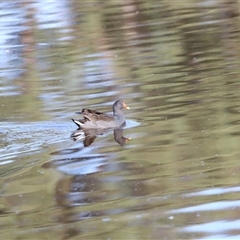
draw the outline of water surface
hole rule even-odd
[[[240,90],[239,81],[239,22],[238,1],[203,1],[199,2],[139,1],[34,1],[1,1],[0,6],[0,112],[1,120],[0,176],[1,188],[0,213],[0,231],[3,239],[207,239],[240,238],[238,211],[240,207],[239,194]],[[132,109],[124,111],[127,125],[119,132],[110,131],[98,134],[87,147],[82,138],[75,142],[69,136],[77,129],[70,119],[78,117],[75,112],[87,107],[110,113],[116,99],[123,99]],[[116,141],[120,137],[132,139],[126,142]]]

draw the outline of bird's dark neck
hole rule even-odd
[[[124,122],[125,120],[125,118],[121,109],[116,108],[116,109],[113,110],[113,115],[115,119],[119,122]]]
[[[113,107],[113,115],[116,116],[121,115],[122,114],[122,110],[118,108]]]

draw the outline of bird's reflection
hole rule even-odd
[[[123,135],[124,128],[118,128],[116,129],[78,129],[71,134],[71,139],[75,140],[73,141],[78,141],[82,139],[84,139],[83,142],[84,147],[90,146],[94,141],[97,137],[98,135],[102,135],[113,130],[114,138],[116,142],[122,146],[123,146],[131,139],[129,138],[125,138]]]
[[[122,146],[123,146],[132,138],[125,138],[123,135],[123,129],[121,128],[117,128],[119,129],[114,129],[113,134],[114,132],[114,138],[116,142]]]

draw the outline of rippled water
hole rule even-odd
[[[0,6],[0,111],[1,115],[0,136],[0,175],[1,189],[0,212],[0,232],[3,239],[211,239],[240,239],[239,221],[240,197],[239,173],[240,112],[239,55],[240,50],[238,1],[174,1],[34,1],[1,1]],[[87,107],[109,113],[116,99],[123,99],[132,109],[125,110],[126,126],[121,130],[92,133],[74,140],[70,136],[77,129],[70,119],[78,117],[75,112]]]

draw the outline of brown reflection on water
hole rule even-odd
[[[119,145],[123,146],[132,138],[125,138],[123,135],[124,128],[119,128],[117,129],[78,129],[71,134],[71,139],[73,139],[75,141],[79,141],[83,139],[83,143],[84,147],[88,147],[89,146],[94,142],[98,135],[102,135],[107,133],[111,131],[112,132],[113,132],[114,139]]]

